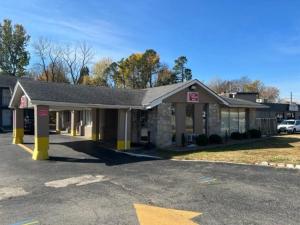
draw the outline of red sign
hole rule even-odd
[[[200,102],[199,101],[199,93],[197,92],[187,92],[187,102],[196,103]]]
[[[43,117],[48,116],[48,109],[46,108],[42,108],[38,109],[38,113],[37,111],[38,116]]]
[[[23,95],[20,100],[20,103],[19,108],[23,109],[21,108],[27,108],[28,106],[28,101],[26,96],[24,95]]]

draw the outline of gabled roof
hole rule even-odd
[[[198,80],[193,80],[182,83],[175,84],[151,88],[134,90],[132,89],[123,89],[103,87],[96,86],[76,85],[61,83],[50,83],[42,81],[37,81],[25,79],[20,79],[16,84],[13,96],[10,103],[10,107],[15,107],[18,103],[19,96],[21,92],[24,93],[33,105],[43,105],[67,107],[108,108],[125,108],[148,109],[152,108],[160,104],[165,99],[172,95],[193,85],[198,85],[205,90],[219,102],[224,105],[230,107],[249,107],[258,108],[262,106],[259,104],[243,100],[229,99],[219,96]]]
[[[142,89],[146,91],[144,97],[143,101],[143,105],[146,105],[151,108],[159,104],[165,99],[172,95],[189,87],[193,85],[198,85],[208,92],[211,95],[217,99],[221,103],[227,105],[227,102],[222,99],[221,97],[198,80],[191,80],[186,82],[168,85],[150,88],[144,89]]]

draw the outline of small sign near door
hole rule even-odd
[[[39,115],[37,116],[43,117],[48,116],[48,109],[46,108],[39,108],[37,114]]]
[[[197,92],[187,92],[187,102],[194,103],[198,103],[199,101],[199,93]]]
[[[24,95],[23,95],[20,100],[20,103],[19,108],[21,109],[29,107],[28,106],[28,101],[26,96]]]

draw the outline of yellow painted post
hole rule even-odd
[[[97,109],[92,109],[91,113],[92,115],[92,130],[91,134],[92,132],[91,139],[94,141],[98,141],[99,139],[99,110]]]
[[[131,111],[127,109],[119,109],[118,112],[118,131],[117,138],[117,150],[125,150],[130,149],[131,145]]]
[[[76,131],[76,126],[78,118],[78,112],[74,110],[72,111],[71,112],[71,136],[76,136],[77,132]]]
[[[23,109],[21,109],[17,108],[13,110],[13,144],[21,144],[23,143],[24,131],[24,118]]]
[[[34,107],[35,125],[35,146],[32,158],[35,160],[44,160],[48,159],[49,139],[49,107],[47,106],[39,106],[39,105]]]

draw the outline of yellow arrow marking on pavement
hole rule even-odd
[[[193,222],[191,219],[197,216],[201,215],[201,213],[199,212],[188,211],[171,209],[163,208],[152,206],[140,204],[134,204],[134,205],[136,212],[140,225],[197,225],[197,223]]]

